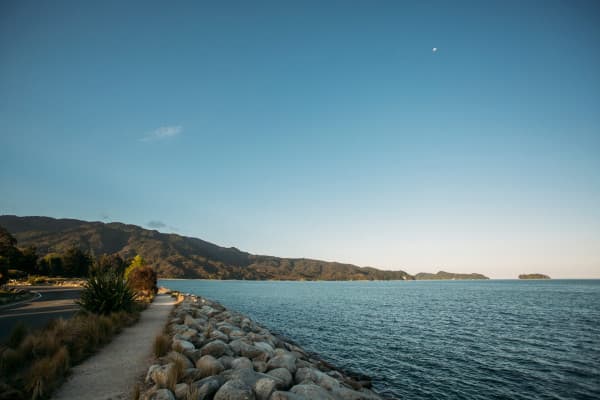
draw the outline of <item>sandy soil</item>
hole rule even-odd
[[[167,318],[175,303],[174,299],[167,295],[158,295],[148,309],[143,312],[139,322],[133,326],[126,329],[98,353],[72,369],[70,376],[52,398],[56,400],[76,399],[99,400],[108,400],[127,399],[131,398],[134,384],[137,378],[144,375],[153,357],[152,352],[152,347],[155,336],[159,334],[167,323]]]

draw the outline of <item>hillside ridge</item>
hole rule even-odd
[[[361,267],[351,264],[303,258],[286,258],[252,254],[232,247],[227,248],[196,238],[146,229],[136,225],[117,222],[86,221],[67,218],[61,219],[39,216],[30,216],[0,215],[0,225],[6,228],[18,241],[19,247],[36,246],[39,255],[63,251],[72,246],[76,246],[97,256],[104,254],[118,254],[127,259],[139,254],[155,269],[162,278],[246,279],[253,280],[413,280],[412,276],[403,271],[386,271],[368,267]]]

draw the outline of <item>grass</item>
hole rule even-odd
[[[156,358],[163,357],[168,353],[171,348],[171,339],[169,335],[164,334],[160,334],[155,337],[153,347],[153,351]]]
[[[131,313],[119,312],[107,315],[99,315],[83,312],[68,320],[59,319],[52,321],[45,329],[29,333],[21,326],[15,326],[6,344],[0,347],[0,388],[4,391],[10,390],[14,399],[46,399],[62,383],[71,365],[79,363],[99,349],[126,326],[130,326],[139,319],[139,310]]]

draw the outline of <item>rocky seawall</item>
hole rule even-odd
[[[378,400],[382,398],[369,389],[370,381],[352,377],[313,356],[294,344],[275,335],[240,313],[229,310],[217,303],[201,297],[192,295],[182,295],[180,303],[176,306],[168,323],[167,330],[170,336],[172,351],[157,360],[148,370],[146,378],[147,389],[139,396],[143,399],[156,400],[204,399],[225,400],[301,400],[305,399],[342,400]]]

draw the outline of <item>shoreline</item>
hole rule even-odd
[[[314,353],[305,351],[291,339],[272,332],[239,312],[229,309],[217,302],[197,295],[175,292],[178,296],[178,301],[167,324],[167,330],[173,351],[162,357],[157,358],[156,363],[149,367],[146,377],[146,387],[140,399],[179,399],[197,393],[216,400],[229,399],[286,400],[299,399],[354,400],[384,400],[381,396],[373,391],[370,378],[363,375],[340,369],[324,360]],[[180,373],[174,373],[178,368]]]

